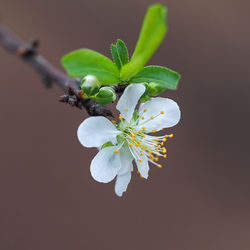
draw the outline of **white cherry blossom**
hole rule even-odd
[[[172,137],[173,135],[154,136],[149,134],[167,128],[172,127],[178,123],[180,119],[180,110],[176,102],[168,98],[156,97],[144,103],[140,104],[138,111],[135,110],[138,101],[145,91],[145,86],[142,84],[131,84],[125,90],[116,107],[120,114],[120,123],[116,125],[104,117],[92,117],[88,118],[81,123],[78,129],[78,138],[81,144],[86,147],[96,147],[100,150],[94,158],[91,163],[90,169],[92,177],[98,182],[107,183],[111,181],[116,177],[115,188],[115,192],[119,197],[125,192],[130,181],[133,168],[132,161],[136,163],[138,172],[142,178],[148,179],[149,166],[149,162],[160,168],[163,166],[158,163],[159,157],[167,157],[167,151],[164,145],[168,137]]]

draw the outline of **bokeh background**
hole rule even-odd
[[[149,63],[167,66],[181,73],[182,77],[178,91],[168,91],[163,95],[177,101],[182,111],[182,121],[172,130],[176,136],[168,144],[168,158],[163,169],[151,168],[149,180],[141,180],[135,172],[127,192],[121,199],[113,193],[114,183],[100,184],[92,179],[89,170],[90,162],[96,153],[96,149],[85,149],[79,143],[76,136],[77,127],[87,116],[86,112],[71,108],[57,101],[62,91],[55,86],[49,90],[44,88],[38,76],[26,65],[0,47],[0,153],[0,250],[80,250],[84,249],[121,250],[155,249],[188,250],[250,250],[250,168],[249,139],[250,114],[249,110],[250,86],[249,66],[250,62],[250,4],[249,0],[161,0],[169,9],[169,34]],[[88,47],[110,56],[109,45],[118,38],[123,38],[132,54],[147,6],[155,1],[148,0],[36,0],[0,0],[0,14],[5,23],[25,41],[38,37],[41,41],[40,52],[56,66],[60,67],[60,57],[73,49]]]

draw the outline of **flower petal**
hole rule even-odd
[[[131,171],[127,172],[126,174],[120,175],[117,176],[115,186],[115,193],[119,196],[121,197],[124,191],[125,192],[127,189],[127,187],[131,179]]]
[[[116,108],[120,111],[122,117],[128,122],[130,122],[131,119],[138,101],[145,91],[145,86],[142,84],[130,84],[125,90],[117,104]]]
[[[137,168],[140,173],[140,175],[146,179],[148,178],[149,167],[148,160],[146,156],[142,156],[142,158],[141,156],[142,162],[140,162],[136,161]]]
[[[127,172],[131,172],[133,169],[132,160],[133,162],[133,157],[130,151],[127,147],[122,147],[120,150],[119,154],[120,154],[121,167],[119,171],[118,170],[118,175],[123,175],[127,173]]]
[[[84,120],[80,125],[78,129],[77,134],[79,140],[82,145],[86,147],[98,147],[109,141],[116,143],[116,136],[121,133],[107,118],[103,117],[99,116],[101,117],[91,117]]]
[[[141,116],[143,115],[144,119],[140,119],[138,125],[140,129],[144,126],[146,128],[146,132],[151,132],[154,128],[158,131],[164,128],[166,128],[171,127],[175,125],[179,122],[181,114],[179,107],[176,102],[170,99],[166,98],[156,97],[158,98],[152,98],[151,101],[148,101],[140,106],[138,114]],[[161,111],[165,112],[163,113],[165,114],[161,114]],[[142,112],[146,110],[148,110],[146,112]],[[153,119],[150,118],[153,117]]]
[[[117,147],[106,147],[98,152],[96,156],[94,158],[91,163],[90,169],[92,177],[98,182],[107,183],[113,180],[117,174],[117,173],[121,167],[120,156],[119,154],[115,154],[114,152],[116,148]]]

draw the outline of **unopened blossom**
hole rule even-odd
[[[81,144],[86,147],[97,147],[99,151],[92,161],[90,168],[92,177],[98,182],[107,183],[111,181],[116,177],[115,188],[115,192],[119,197],[125,192],[131,179],[131,173],[133,170],[133,160],[137,166],[137,170],[141,177],[147,179],[149,170],[149,162],[161,169],[162,165],[158,163],[160,157],[167,158],[167,150],[164,145],[167,139],[173,135],[154,136],[154,133],[163,129],[171,127],[177,124],[180,119],[180,110],[176,102],[167,98],[156,97],[144,103],[140,104],[139,109],[135,110],[138,101],[145,91],[145,86],[142,84],[131,84],[125,90],[116,107],[120,114],[120,122],[117,126],[105,117],[92,117],[88,118],[81,123],[78,129],[78,138]]]

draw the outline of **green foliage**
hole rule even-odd
[[[150,6],[145,17],[139,38],[134,52],[132,56],[131,60],[127,65],[122,68],[121,73],[121,79],[124,81],[128,80],[142,69],[152,56],[155,52],[161,43],[167,31],[166,19],[167,15],[167,11],[166,7],[160,4],[155,4]]]
[[[130,79],[131,84],[132,83],[137,83],[146,82],[150,83],[152,82],[157,84],[165,89],[169,89],[176,90],[180,77],[180,75],[176,72],[169,69],[165,67],[157,66],[146,66],[148,67],[144,67],[142,71],[141,71],[136,75]]]
[[[62,64],[69,76],[74,77],[82,77],[90,74],[95,76],[99,79],[102,84],[108,85],[112,84],[116,84],[120,82],[119,76],[120,74],[118,69],[114,63],[110,59],[99,53],[92,50],[86,49],[79,49],[65,55],[62,59]]]
[[[106,143],[102,145],[101,149],[105,149],[104,148],[113,146],[115,145],[111,142],[106,142]]]
[[[111,45],[111,51],[113,59],[118,69],[120,69],[126,64],[129,62],[129,57],[127,48],[125,44],[122,40],[118,39],[116,45],[112,44]]]
[[[101,105],[105,105],[110,103],[114,101],[115,101],[116,97],[116,93],[115,93],[114,89],[113,89],[110,87],[104,87],[100,88],[100,89],[98,93],[95,97],[96,101]]]

